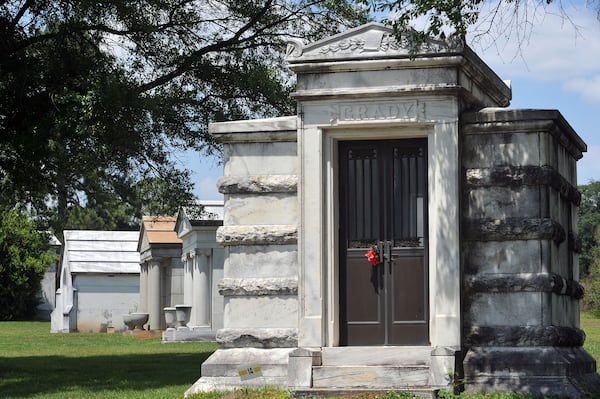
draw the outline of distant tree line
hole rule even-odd
[[[578,212],[578,224],[579,236],[581,240],[581,253],[579,259],[581,278],[584,283],[586,289],[586,293],[584,299],[584,307],[593,311],[596,316],[600,317],[600,181],[593,181],[588,184],[579,186],[578,188],[582,194],[582,200]]]

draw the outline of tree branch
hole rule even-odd
[[[19,10],[11,22],[10,27],[12,30],[17,25],[19,21],[28,9],[33,5],[34,1],[35,0],[26,0],[22,7]]]
[[[191,53],[186,59],[181,62],[179,66],[172,71],[161,76],[151,81],[139,86],[137,92],[142,93],[148,91],[167,83],[177,77],[190,70],[194,67],[194,61],[201,58],[205,55],[212,52],[216,52],[228,47],[250,40],[256,35],[240,40],[241,36],[256,24],[266,13],[272,5],[272,0],[267,0],[262,8],[243,26],[230,38],[204,47]]]

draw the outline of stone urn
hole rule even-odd
[[[177,327],[186,327],[190,320],[191,310],[191,306],[187,305],[176,305],[176,313]]]
[[[164,309],[165,321],[167,330],[172,329],[174,329],[177,324],[177,319],[176,308],[174,307],[165,307]]]
[[[149,313],[132,313],[123,315],[123,319],[124,323],[128,328],[130,330],[138,329],[139,330],[144,330],[143,326],[148,322],[149,317]]]

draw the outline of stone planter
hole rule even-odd
[[[177,327],[187,327],[188,322],[190,321],[191,310],[191,306],[187,305],[176,305],[176,313]]]
[[[174,307],[166,307],[165,306],[164,311],[166,326],[167,329],[174,329],[177,323],[177,319],[176,308]]]
[[[123,315],[123,319],[124,323],[128,328],[130,330],[138,329],[139,330],[144,330],[143,326],[148,322],[149,317],[149,313],[132,313]]]

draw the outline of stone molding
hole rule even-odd
[[[293,193],[297,192],[298,179],[298,175],[262,175],[240,176],[230,175],[220,177],[217,182],[217,186],[220,193],[225,194],[246,194],[269,193]]]
[[[577,347],[582,346],[585,340],[585,332],[578,328],[563,326],[473,326],[465,330],[465,342],[467,346],[499,346],[532,347],[547,346],[570,347]]]
[[[216,241],[223,246],[246,245],[279,245],[296,244],[298,239],[298,226],[294,225],[232,225],[230,226],[223,226],[217,229]]]
[[[223,278],[218,285],[220,294],[224,296],[261,296],[284,295],[296,295],[298,291],[298,278]]]
[[[577,300],[583,298],[584,292],[584,287],[577,281],[570,279],[566,279],[555,273],[521,273],[519,274],[480,274],[465,278],[465,288],[469,291],[481,293],[490,292],[551,292],[560,295],[566,295]]]
[[[490,108],[475,112],[467,112],[462,114],[463,127],[461,131],[465,134],[489,134],[512,133],[548,133],[557,139],[575,159],[579,159],[583,156],[582,152],[587,151],[587,147],[585,143],[565,119],[558,110],[518,109],[504,109]]]
[[[216,336],[216,342],[220,344],[221,348],[244,348],[248,347],[261,348],[292,348],[298,346],[298,333],[296,328],[259,328],[237,329],[225,328],[217,331]]]
[[[558,243],[563,242],[566,238],[566,233],[564,228],[558,223],[549,218],[507,218],[505,219],[466,219],[463,224],[464,230],[464,239],[471,241],[496,241],[519,240],[545,240],[550,239]]]
[[[235,121],[212,123],[209,124],[209,133],[214,136],[220,143],[258,143],[263,142],[267,143],[278,142],[297,142],[297,116],[286,116],[288,117],[266,118],[268,119]]]
[[[581,201],[581,193],[552,167],[546,166],[495,166],[490,168],[474,168],[466,169],[465,174],[465,179],[468,186],[484,187],[489,186],[502,186],[515,187],[525,185],[541,185],[550,186],[557,190],[562,196],[574,204],[579,205]]]
[[[399,37],[395,36],[391,28],[379,23],[370,23],[310,44],[305,45],[303,41],[298,39],[289,39],[286,54],[287,61],[292,63],[310,60],[328,60],[332,59],[364,57],[371,58],[375,56],[395,57],[402,56],[408,57],[412,55],[459,53],[463,52],[465,47],[464,39],[457,35],[452,36],[446,40],[439,40],[431,39],[416,45],[414,32],[408,31],[401,32]]]
[[[295,131],[284,131],[274,132],[270,131],[264,132],[243,132],[221,133],[212,133],[220,143],[262,143],[285,142],[297,142],[297,132]]]

